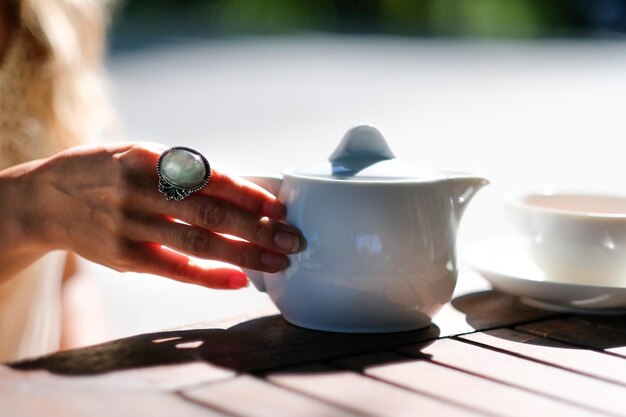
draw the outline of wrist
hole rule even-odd
[[[0,249],[15,253],[16,255],[29,254],[40,256],[53,249],[50,244],[52,241],[45,231],[45,225],[48,221],[45,217],[45,204],[42,197],[43,189],[38,179],[41,161],[31,161],[0,172],[0,204],[2,208],[2,221],[0,221]]]

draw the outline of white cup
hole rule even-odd
[[[587,285],[626,286],[626,197],[621,196],[578,193],[539,193],[518,193],[509,195],[506,199],[507,215],[515,234],[532,259],[548,279],[555,281]]]

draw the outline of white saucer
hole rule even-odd
[[[518,297],[527,304],[537,307],[554,311],[590,314],[626,314],[626,287],[605,286],[574,284],[553,281],[546,278],[542,272],[517,244],[510,239],[502,238],[477,243],[468,248],[465,254],[465,259],[469,265],[489,281],[496,290]]]

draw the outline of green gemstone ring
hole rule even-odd
[[[167,200],[173,199],[179,201],[184,199],[192,193],[201,189],[208,183],[211,175],[210,165],[204,156],[196,150],[182,146],[175,146],[162,153],[157,163],[157,171],[159,178],[158,190],[164,194]]]

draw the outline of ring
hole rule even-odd
[[[159,179],[158,190],[164,194],[167,200],[174,199],[178,201],[185,199],[192,193],[201,189],[208,183],[211,175],[210,165],[204,156],[199,152],[193,149],[182,146],[175,146],[163,152],[160,157],[157,163],[157,171]]]

